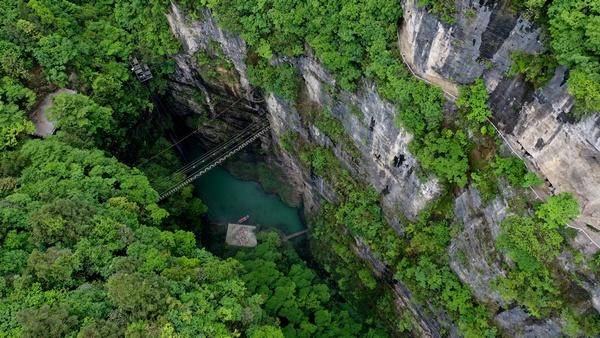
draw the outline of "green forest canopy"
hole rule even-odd
[[[0,309],[0,331],[12,335],[60,337],[78,333],[82,335],[97,334],[101,336],[128,335],[152,336],[177,332],[186,336],[228,336],[240,331],[259,338],[264,330],[280,336],[279,322],[288,322],[285,331],[322,332],[337,332],[341,335],[359,333],[365,328],[336,306],[329,290],[303,262],[278,243],[278,235],[271,235],[255,250],[239,255],[238,259],[220,259],[199,248],[192,233],[183,231],[163,231],[158,228],[168,212],[156,205],[158,196],[142,173],[106,156],[99,150],[80,150],[53,140],[33,140],[25,143],[20,150],[4,157],[1,168],[6,176],[17,177],[19,188],[2,199],[0,214],[2,245],[0,252],[2,283]]]

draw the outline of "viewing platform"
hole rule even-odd
[[[228,245],[242,247],[255,247],[257,244],[256,229],[258,228],[255,226],[229,223],[227,229],[226,238],[226,242]]]

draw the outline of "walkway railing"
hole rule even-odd
[[[308,233],[309,231],[309,229],[307,229],[285,236],[284,239],[286,241],[288,241],[292,239]]]

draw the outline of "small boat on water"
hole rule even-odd
[[[248,220],[250,217],[251,216],[247,215],[241,218],[236,222],[239,224],[241,224]]]

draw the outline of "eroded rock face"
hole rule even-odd
[[[454,96],[458,95],[458,85],[472,82],[485,73],[494,87],[503,79],[503,74],[510,66],[510,52],[517,50],[528,52],[535,52],[543,49],[539,39],[539,30],[523,19],[515,17],[495,2],[493,6],[484,5],[478,0],[456,0],[456,24],[447,24],[428,12],[425,7],[418,7],[418,0],[403,0],[404,20],[399,32],[399,46],[404,59],[416,73],[442,88]]]
[[[246,75],[246,66],[245,62],[247,50],[245,42],[237,36],[229,33],[219,28],[208,10],[201,12],[201,20],[189,20],[178,6],[172,2],[171,12],[166,15],[173,34],[181,41],[183,46],[185,55],[192,56],[199,50],[207,50],[211,41],[217,42],[228,60],[231,61],[240,76],[240,85],[243,91],[237,94],[251,93],[250,85]]]
[[[483,202],[477,190],[471,187],[456,198],[454,210],[457,221],[464,225],[460,234],[454,237],[449,248],[450,266],[464,284],[468,285],[477,299],[495,309],[510,308],[511,304],[504,301],[494,286],[495,281],[506,274],[504,267],[508,261],[504,255],[496,249],[494,244],[500,232],[500,224],[509,214],[508,200],[515,195],[511,189],[504,189],[501,194],[488,203]],[[494,318],[494,322],[505,336],[516,337],[561,337],[561,325],[559,319],[554,317],[541,320],[536,319],[527,314],[523,308],[517,306],[506,311],[502,311]]]
[[[508,79],[505,74],[511,65],[510,54],[516,50],[531,53],[542,51],[543,46],[540,40],[540,30],[522,18],[516,17],[501,5],[502,1],[482,6],[478,0],[460,0],[456,2],[457,12],[455,25],[444,23],[422,8],[418,8],[418,0],[405,0],[403,4],[405,20],[399,32],[399,46],[406,62],[416,74],[441,87],[450,97],[458,94],[458,85],[473,82],[476,78],[482,76],[490,93],[490,102],[496,124],[507,136],[513,149],[518,152],[551,184],[551,192],[569,191],[577,196],[583,209],[579,222],[590,224],[600,229],[600,115],[595,115],[577,124],[569,123],[566,115],[573,107],[573,100],[566,88],[566,69],[559,67],[553,79],[544,87],[536,91],[518,77]]]
[[[367,182],[383,195],[382,204],[388,219],[399,232],[397,215],[403,214],[412,219],[425,207],[428,202],[439,195],[441,189],[436,179],[432,178],[422,182],[417,175],[418,163],[408,150],[408,145],[412,139],[412,135],[397,126],[394,120],[396,113],[392,104],[380,98],[373,84],[366,82],[354,93],[340,91],[335,98],[323,88],[335,86],[335,82],[317,61],[310,57],[303,57],[298,60],[298,65],[305,82],[310,100],[331,107],[331,112],[344,126],[346,133],[350,136],[362,157],[358,159],[352,159],[342,151],[340,145],[336,145],[334,152],[357,177],[364,177]],[[353,109],[360,113],[352,113]],[[318,143],[325,145],[323,141]]]
[[[331,106],[333,115],[339,119],[360,152],[360,158],[352,158],[341,149],[341,145],[335,145],[334,151],[350,170],[362,177],[377,190],[383,193],[383,205],[386,215],[392,224],[399,231],[398,215],[404,214],[413,219],[423,207],[440,193],[439,185],[435,177],[422,183],[416,173],[418,164],[407,148],[412,136],[404,130],[397,128],[394,122],[395,112],[393,105],[380,98],[372,84],[366,83],[355,93],[340,92],[334,98],[325,88],[336,88],[334,79],[318,62],[308,56],[292,60],[304,78],[309,100],[314,103]],[[205,12],[202,20],[189,22],[178,7],[173,3],[172,10],[168,17],[173,33],[184,43],[184,54],[176,57],[178,68],[178,83],[187,78],[185,84],[199,85],[193,74],[193,54],[200,50],[208,48],[210,41],[218,42],[226,57],[231,60],[240,75],[240,85],[245,91],[244,96],[253,91],[248,86],[245,62],[246,44],[240,39],[218,28],[209,13]],[[332,142],[315,127],[305,128],[296,109],[270,96],[266,96],[266,105],[275,141],[287,130],[292,130],[320,145],[327,146]],[[175,83],[176,93],[185,91]],[[361,112],[359,116],[350,112],[355,108]],[[186,105],[194,111],[193,104]]]
[[[506,200],[504,196],[497,197],[487,205],[482,201],[477,189],[471,188],[462,193],[455,201],[454,213],[459,223],[463,224],[463,229],[460,234],[454,237],[449,249],[451,260],[450,265],[453,270],[463,282],[469,285],[477,298],[490,304],[505,305],[499,294],[492,286],[494,279],[506,275],[501,265],[503,259],[495,248],[495,241],[500,231],[499,224],[507,215],[508,209]]]
[[[554,320],[534,320],[523,310],[519,307],[498,314],[495,319],[499,326],[503,327],[505,336],[516,337],[534,338],[541,337],[561,337],[561,329],[559,324]]]
[[[582,217],[577,221],[592,225],[600,229],[600,149],[598,145],[600,141],[600,115],[593,116],[581,122],[573,124],[566,121],[566,115],[572,107],[574,100],[568,94],[566,86],[566,70],[560,67],[551,81],[543,88],[535,93],[533,101],[524,105],[521,110],[516,124],[509,136],[510,140],[515,143],[533,164],[548,180],[552,186],[553,192],[570,191],[577,196],[582,208]]]
[[[502,1],[487,5],[479,1],[460,0],[456,2],[457,9],[456,24],[443,23],[424,8],[419,8],[416,0],[404,0],[404,22],[399,31],[399,46],[405,61],[416,75],[442,88],[451,100],[457,95],[459,85],[473,82],[478,77],[483,77],[490,95],[490,105],[494,113],[494,121],[503,133],[510,147],[543,177],[548,180],[547,194],[568,191],[576,195],[582,207],[582,217],[573,225],[586,232],[583,222],[597,226],[600,221],[600,118],[598,114],[578,123],[570,123],[566,117],[574,103],[567,90],[565,69],[559,67],[551,81],[542,88],[536,91],[519,77],[509,78],[505,75],[510,66],[510,56],[513,51],[538,52],[544,48],[539,39],[540,31],[522,18],[517,18],[502,7]],[[505,273],[502,268],[503,257],[495,249],[493,243],[498,233],[500,221],[507,215],[507,203],[503,196],[486,205],[482,203],[475,189],[470,189],[460,194],[455,203],[456,219],[464,225],[464,231],[454,238],[450,248],[451,266],[463,282],[469,285],[478,299],[499,306],[505,305],[490,283]],[[560,320],[534,321],[519,307],[499,314],[496,321],[509,335],[528,336],[560,336]],[[562,264],[565,270],[585,277],[582,284],[597,309],[598,292],[595,280],[564,260]],[[572,244],[588,253],[598,249],[581,231]],[[600,244],[600,237],[588,229],[587,234]]]

